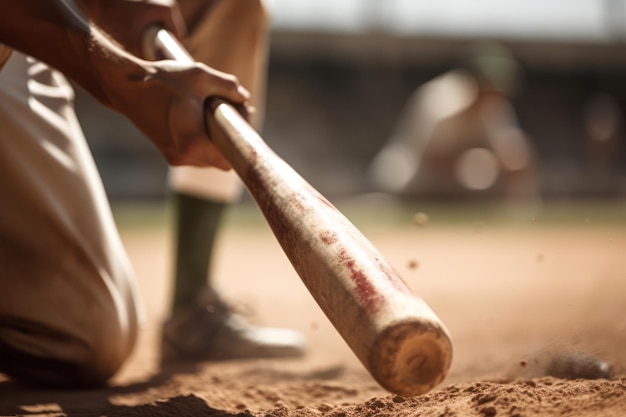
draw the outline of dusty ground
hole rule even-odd
[[[479,210],[449,219],[437,211],[429,211],[429,223],[419,228],[408,211],[399,211],[392,222],[373,211],[351,219],[446,323],[454,339],[455,359],[446,381],[432,393],[416,398],[402,398],[384,392],[367,374],[319,310],[263,222],[245,217],[238,226],[229,222],[220,241],[216,270],[223,292],[260,323],[296,328],[307,335],[311,350],[306,360],[206,363],[175,369],[159,369],[155,344],[158,322],[164,316],[168,290],[167,277],[170,269],[169,232],[162,218],[134,225],[131,217],[121,220],[122,235],[141,282],[149,321],[136,353],[107,389],[84,391],[35,390],[0,380],[0,415],[55,416],[518,416],[626,416],[626,222],[626,214],[607,219],[603,210],[578,210],[565,221],[543,212],[525,213],[503,222]]]

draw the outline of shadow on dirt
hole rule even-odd
[[[140,393],[166,384],[174,375],[185,374],[193,374],[198,372],[197,366],[193,364],[178,364],[164,369],[147,381],[123,386],[114,386],[92,389],[66,389],[44,388],[30,386],[11,380],[0,381],[0,415],[5,416],[69,417],[90,417],[95,416],[110,417],[127,416],[148,417],[183,416],[240,417],[254,416],[249,412],[245,411],[234,413],[209,407],[203,399],[193,395],[182,395],[171,398],[166,401],[160,401],[133,406],[115,404],[114,397],[125,394]]]

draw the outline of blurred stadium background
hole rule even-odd
[[[626,100],[626,0],[448,0],[428,1],[400,0],[275,0],[270,3],[273,15],[271,39],[266,121],[262,135],[271,147],[326,196],[332,199],[374,191],[366,173],[369,163],[390,135],[408,97],[424,82],[459,65],[474,42],[491,39],[507,45],[523,69],[523,85],[513,102],[522,127],[538,150],[542,197],[561,201],[585,198],[621,201],[626,191],[626,149],[624,123]],[[124,119],[103,109],[82,91],[77,91],[77,110],[111,201],[161,201],[167,197],[167,167],[159,153]]]

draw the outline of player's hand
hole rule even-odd
[[[106,77],[108,96],[107,104],[115,110],[127,116],[156,146],[171,165],[212,166],[226,170],[232,167],[211,142],[205,125],[205,101],[211,97],[220,97],[236,105],[246,107],[250,97],[249,92],[241,86],[236,77],[216,70],[200,63],[189,64],[166,60],[153,62],[144,61],[145,73],[128,75],[121,79],[112,76]]]
[[[186,34],[185,24],[177,4],[176,0],[79,0],[89,19],[132,54],[146,59],[142,44],[144,35],[148,27],[156,25],[168,30],[178,38],[183,39]]]

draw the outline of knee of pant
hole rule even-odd
[[[79,364],[82,369],[79,373],[79,379],[83,379],[83,384],[93,384],[98,385],[104,383],[116,373],[126,361],[131,353],[135,343],[135,335],[114,325],[101,324],[97,336],[92,339],[92,343],[86,347],[84,360]]]
[[[94,323],[94,328],[99,333],[94,337],[88,334],[84,334],[79,338],[66,335],[51,335],[47,333],[38,337],[29,330],[23,339],[32,338],[42,339],[36,341],[32,340],[27,344],[40,343],[45,353],[32,353],[30,349],[14,341],[16,335],[0,340],[0,371],[5,372],[16,379],[28,383],[47,386],[88,387],[102,385],[119,370],[129,355],[134,341],[130,339],[134,335],[121,333],[110,326]]]
[[[94,301],[99,305],[92,309],[87,320],[82,321],[78,326],[82,329],[77,334],[76,345],[77,349],[76,362],[80,370],[79,374],[86,384],[96,384],[103,383],[116,373],[129,357],[135,345],[137,337],[139,317],[134,306],[121,306],[119,299],[116,303],[116,297],[112,295],[108,297],[103,297]]]
[[[66,352],[61,351],[62,358],[70,362],[70,369],[74,369],[74,375],[69,374],[78,384],[87,385],[101,385],[114,375],[122,366],[131,354],[136,342],[138,327],[138,319],[135,309],[118,307],[112,299],[107,302],[97,300],[100,304],[99,308],[94,309],[87,320],[77,324],[77,331],[74,342],[69,342],[68,351],[72,351],[72,345],[77,353],[72,357]]]
[[[99,384],[104,382],[116,373],[128,358],[134,347],[136,341],[139,323],[139,312],[132,296],[122,288],[107,291],[104,287],[89,288],[90,296],[86,296],[82,303],[67,316],[67,320],[74,321],[74,330],[77,341],[77,365],[81,368],[85,383]],[[128,278],[120,281],[128,282],[132,278]],[[83,317],[76,317],[83,311]]]

